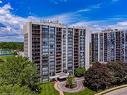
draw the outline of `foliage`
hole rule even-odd
[[[76,77],[80,77],[84,75],[85,71],[86,71],[84,67],[79,67],[75,69],[74,73]]]
[[[115,61],[117,62],[109,62],[107,65],[108,69],[109,67],[109,72],[111,73],[112,79],[111,84],[114,85],[119,85],[127,83],[127,64],[124,63],[119,61]]]
[[[90,89],[89,89],[85,87],[86,88],[82,91],[75,93],[64,93],[64,95],[94,95],[96,93]]]
[[[26,58],[24,57],[18,56],[16,57],[11,57],[6,59],[4,63],[0,64],[0,85],[6,85],[13,84],[11,85],[19,84],[21,86],[27,86],[31,88],[33,90],[35,86],[36,88],[36,84],[38,81],[37,70],[35,65]]]
[[[13,55],[11,56],[0,56],[0,59],[4,61],[5,61],[9,58],[15,57]]]
[[[28,87],[24,86],[25,87],[21,87],[18,85],[2,85],[4,86],[0,86],[0,95],[35,95],[35,94],[31,92],[31,91]]]
[[[84,85],[93,90],[98,91],[98,90],[107,88],[110,84],[111,76],[106,65],[105,64],[97,63],[96,64],[92,64],[94,65],[87,70],[89,71],[86,71],[84,76],[85,78]]]
[[[4,60],[0,58],[0,63],[3,63],[4,61]]]
[[[14,50],[23,51],[23,43],[21,42],[0,42],[0,49],[5,49]]]
[[[67,79],[66,86],[70,88],[72,88],[76,85],[75,82],[74,76],[70,75],[69,75]]]
[[[14,51],[10,54],[17,55],[17,53],[18,52]]]
[[[104,89],[108,87],[113,87],[119,85],[126,84],[127,82],[127,64],[124,63],[119,61],[115,61],[113,62],[109,62],[106,64],[101,64],[97,62],[93,64],[93,66],[88,69],[88,72],[87,70],[84,76],[85,78],[84,85],[94,90],[98,91],[100,89]]]
[[[41,91],[42,92],[38,95],[59,95],[59,92],[55,90],[54,85],[53,83],[49,82],[48,83],[44,83],[40,85]]]

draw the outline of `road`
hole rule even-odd
[[[120,88],[122,89],[115,90],[106,94],[103,95],[127,95],[127,87],[124,88]]]

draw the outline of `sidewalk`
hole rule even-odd
[[[58,85],[59,82],[57,82],[59,81],[55,82],[54,87],[59,93],[59,95],[64,95],[63,91],[59,89],[57,85]]]

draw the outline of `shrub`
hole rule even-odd
[[[76,77],[80,77],[84,75],[85,71],[86,71],[84,67],[79,67],[75,69],[74,73]]]
[[[67,79],[66,86],[66,87],[70,88],[74,88],[76,85],[74,78],[74,76],[69,75]]]

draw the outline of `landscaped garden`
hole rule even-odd
[[[127,84],[127,64],[124,63],[119,61],[115,61],[117,62],[109,62],[106,64],[102,64],[98,62],[95,62],[88,70],[84,72],[84,83],[83,81],[85,88],[83,91],[72,93],[65,93],[65,95],[94,95],[94,94],[105,90],[110,88],[119,86],[120,85]],[[78,72],[80,71],[82,70],[78,70]]]
[[[59,95],[59,92],[55,90],[54,85],[54,83],[50,82],[46,82],[48,83],[44,83],[40,85],[41,91],[42,92],[38,95]],[[83,89],[85,90],[75,93],[64,93],[64,95],[94,95],[95,93],[95,91],[93,91],[87,88]]]
[[[41,91],[42,92],[38,95],[59,95],[59,92],[55,90],[54,85],[54,83],[50,82],[46,82],[48,83],[44,83],[40,85]],[[85,90],[75,93],[64,93],[64,95],[93,95],[97,92],[91,90],[87,88],[83,89]]]

